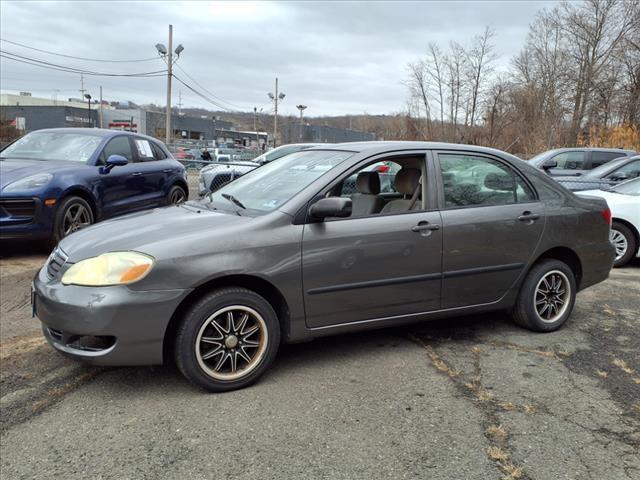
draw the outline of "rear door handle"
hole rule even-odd
[[[519,221],[528,222],[532,222],[539,219],[541,215],[526,211],[523,214],[517,217]]]
[[[130,175],[134,176],[141,176],[142,174],[142,172],[135,172]]]
[[[416,225],[411,228],[412,232],[420,233],[424,236],[429,236],[432,231],[436,231],[440,229],[440,224],[433,224],[426,221],[421,221]]]

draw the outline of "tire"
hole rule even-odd
[[[186,192],[182,187],[178,185],[173,185],[168,193],[167,200],[168,204],[170,205],[182,203],[188,199],[188,196]]]
[[[611,242],[616,248],[616,256],[613,267],[621,267],[628,263],[634,255],[637,250],[637,242],[635,236],[629,227],[619,222],[614,221],[611,228],[610,237]]]
[[[277,315],[269,303],[262,297],[251,290],[235,287],[214,290],[196,302],[186,313],[178,328],[175,340],[175,358],[178,369],[188,380],[197,386],[212,392],[221,392],[239,389],[253,384],[272,364],[280,345],[280,330]],[[234,322],[229,322],[230,311]],[[249,318],[243,323],[245,314]],[[259,330],[249,333],[257,327]]]
[[[63,199],[58,208],[54,220],[52,243],[55,245],[64,237],[75,231],[90,225],[95,222],[93,211],[88,202],[82,198],[77,196],[70,196]],[[77,216],[80,211],[80,217]]]
[[[528,273],[522,285],[512,313],[515,322],[519,325],[530,330],[538,332],[549,332],[559,329],[567,320],[571,314],[575,301],[577,290],[575,275],[569,266],[563,262],[553,259],[546,259],[534,265]],[[545,294],[545,290],[550,293]]]

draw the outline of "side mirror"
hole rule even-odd
[[[100,168],[100,173],[105,174],[109,173],[115,166],[123,166],[128,164],[128,159],[120,155],[115,155],[110,155],[106,161],[106,165]]]
[[[553,159],[548,159],[544,161],[541,166],[544,171],[548,170],[552,168],[556,168],[558,165],[557,161]]]
[[[311,216],[316,219],[323,219],[327,217],[349,217],[352,212],[352,201],[350,198],[336,197],[330,197],[321,199],[312,205],[309,210]]]
[[[623,172],[618,172],[610,175],[609,178],[614,181],[623,181],[628,179],[628,176]]]

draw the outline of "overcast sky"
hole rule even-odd
[[[313,116],[328,114],[389,113],[401,111],[406,103],[406,64],[423,56],[430,41],[445,46],[453,40],[464,44],[488,25],[495,30],[499,66],[506,67],[525,42],[529,24],[538,10],[554,5],[551,1],[387,2],[289,2],[285,3],[223,2],[135,2],[113,1],[89,2],[15,2],[3,0],[0,4],[0,31],[3,39],[66,55],[96,59],[125,60],[157,57],[154,45],[159,42],[167,45],[168,23],[174,25],[174,44],[182,44],[185,48],[177,64],[208,91],[227,102],[228,108],[250,110],[255,106],[270,109],[267,93],[273,91],[276,75],[286,96],[280,110],[283,114],[296,113],[295,104],[309,105],[306,114]],[[44,69],[4,59],[0,62],[0,87],[3,92],[31,91],[34,96],[63,99],[80,96],[80,75]],[[165,105],[166,99],[166,78],[127,78],[85,77],[85,88],[96,98],[101,84],[105,99]],[[136,63],[101,63],[58,57],[2,42],[2,50],[58,64],[94,71],[125,73],[155,71],[165,67],[160,59]],[[173,102],[177,103],[180,90],[183,105],[217,109],[174,81]],[[175,73],[197,89],[203,90],[178,69]]]

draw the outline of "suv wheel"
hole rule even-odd
[[[610,232],[610,241],[614,246],[616,251],[616,255],[613,267],[620,267],[629,262],[634,254],[637,250],[637,246],[635,237],[633,233],[625,224],[613,221]]]
[[[183,375],[194,384],[209,391],[218,392],[238,389],[252,384],[267,370],[275,358],[280,342],[280,332],[278,319],[272,307],[264,298],[252,291],[242,288],[225,288],[210,293],[193,305],[186,314],[179,328],[175,341],[176,364]]]
[[[524,281],[513,311],[514,320],[520,325],[528,329],[539,332],[549,332],[558,329],[566,322],[572,311],[577,290],[575,276],[569,266],[559,260],[547,259],[533,266],[527,275]]]
[[[187,200],[187,195],[185,191],[182,187],[178,185],[174,185],[170,190],[168,196],[168,201],[169,205],[182,203]]]
[[[64,199],[60,204],[57,211],[54,222],[53,237],[53,241],[57,243],[66,236],[78,230],[94,223],[94,216],[90,205],[82,198],[75,196],[71,196]]]

